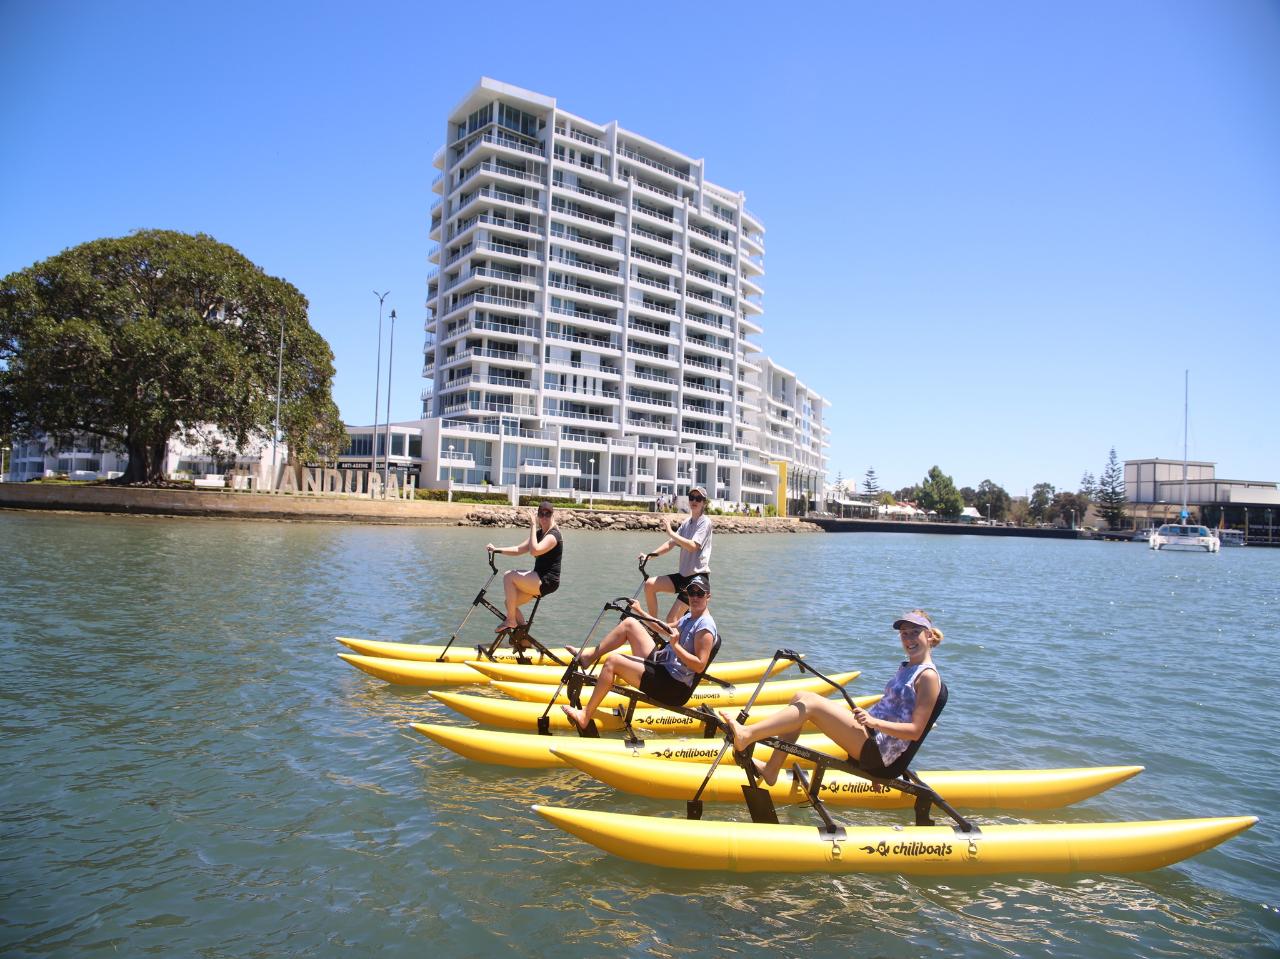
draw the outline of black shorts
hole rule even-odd
[[[877,742],[877,734],[872,733],[863,747],[859,757],[850,757],[861,769],[869,775],[886,778],[894,778],[889,776],[887,768],[884,764]]]
[[[644,673],[639,686],[639,690],[668,706],[683,706],[692,695],[693,687],[678,680],[662,665],[647,657],[643,662]]]
[[[710,583],[710,572],[705,572],[684,576],[678,573],[669,574],[668,577],[671,581],[675,590],[678,599],[688,605],[688,597],[685,590],[691,579],[695,576],[701,576],[706,579],[709,587]]]
[[[539,576],[540,582],[540,596],[545,597],[555,592],[559,587],[560,581],[558,576],[548,574]]]

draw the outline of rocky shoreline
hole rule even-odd
[[[625,531],[659,531],[664,529],[666,518],[673,518],[677,524],[687,518],[687,514],[567,509],[557,509],[556,518],[558,525],[566,529]],[[728,534],[793,533],[823,532],[820,528],[810,523],[787,517],[763,517],[717,516],[710,517],[714,531]],[[531,509],[527,507],[484,506],[472,509],[458,524],[487,527],[528,527]]]

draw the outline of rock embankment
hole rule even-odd
[[[627,531],[654,531],[663,529],[667,518],[674,518],[678,524],[686,518],[685,514],[620,511],[557,509],[556,519],[559,526],[568,529]],[[817,526],[794,518],[723,516],[710,516],[713,528],[718,533],[789,533],[822,532]],[[458,525],[498,527],[528,527],[531,509],[494,506],[483,506],[472,509]]]

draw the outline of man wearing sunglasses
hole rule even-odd
[[[637,602],[631,601],[631,613],[603,638],[592,655],[581,657],[582,668],[588,668],[606,654],[628,643],[633,655],[615,655],[605,659],[589,700],[583,709],[561,706],[565,714],[579,729],[585,730],[616,679],[621,679],[665,705],[682,707],[691,697],[698,678],[709,666],[718,633],[708,608],[710,588],[706,576],[694,575],[685,586],[691,609],[673,624],[644,616]],[[659,648],[653,636],[664,634],[669,641]],[[579,650],[569,645],[569,650],[576,655]]]
[[[649,577],[644,584],[646,602],[650,616],[657,617],[658,593],[676,593],[676,598],[667,616],[667,621],[672,622],[689,607],[686,588],[693,576],[703,576],[709,583],[712,546],[712,525],[709,517],[705,516],[706,492],[701,486],[694,486],[688,493],[690,515],[677,530],[673,528],[673,520],[669,517],[665,520],[668,540],[649,555],[660,556],[678,547],[681,551],[678,573]]]

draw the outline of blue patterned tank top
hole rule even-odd
[[[925,670],[937,671],[933,664],[922,664],[913,667],[910,663],[903,661],[894,677],[885,686],[883,698],[868,710],[870,716],[890,722],[909,723],[916,707],[916,681]],[[884,765],[889,765],[904,753],[910,745],[910,741],[891,736],[886,733],[876,733],[876,742]]]

